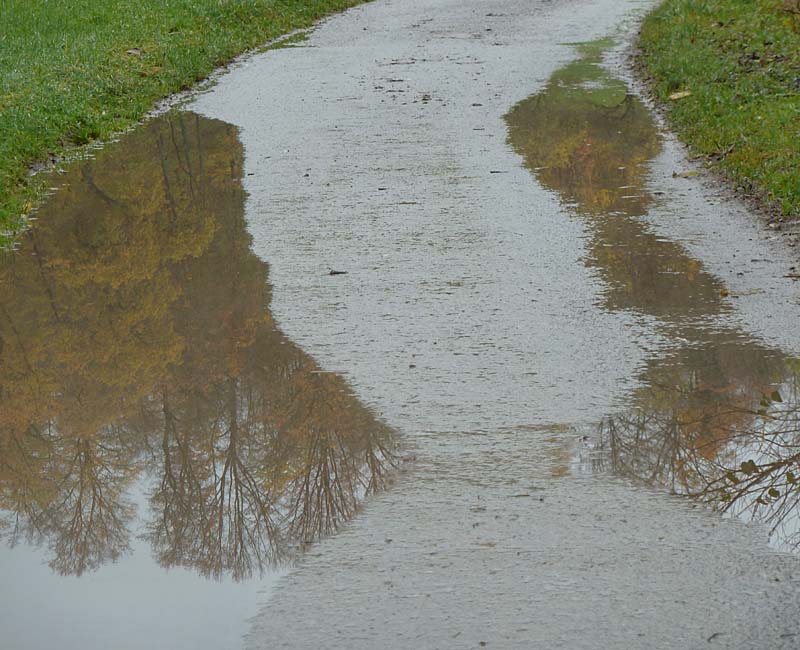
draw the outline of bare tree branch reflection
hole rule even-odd
[[[160,565],[193,569],[206,577],[244,579],[288,559],[306,543],[331,533],[356,513],[364,497],[382,487],[393,462],[391,431],[357,400],[341,377],[324,371],[276,328],[271,313],[267,265],[252,253],[244,219],[244,192],[241,186],[243,153],[233,126],[183,112],[155,120],[82,167],[72,170],[19,251],[0,261],[0,509],[0,525],[11,545],[24,542],[47,547],[55,571],[78,575],[125,556],[134,534],[149,542]],[[132,500],[144,493],[137,513]]]
[[[800,548],[800,374],[797,361],[789,360],[785,370],[790,373],[778,391],[764,385],[764,392],[732,392],[722,399],[718,393],[714,404],[707,393],[693,385],[649,388],[637,395],[638,408],[606,419],[599,425],[589,462],[594,471],[609,471],[640,484],[667,488],[674,493],[702,500],[721,511],[766,525],[777,546],[789,549]]]
[[[254,449],[254,440],[239,428],[239,414],[236,410],[236,385],[231,381],[225,391],[228,404],[206,404],[207,428],[194,428],[198,422],[189,411],[177,416],[169,406],[169,397],[164,395],[165,426],[162,441],[163,476],[159,485],[150,497],[152,512],[161,515],[149,523],[147,535],[162,565],[194,567],[203,575],[218,578],[227,573],[237,579],[246,578],[280,559],[280,533],[274,521],[276,517],[272,496],[257,474],[259,464],[268,460],[263,449]],[[228,412],[214,410],[220,406],[227,406]]]
[[[364,497],[384,487],[388,465],[393,461],[384,428],[372,428],[366,432],[367,439],[353,441],[345,430],[312,431],[301,447],[290,450],[297,458],[297,472],[288,483],[284,502],[289,538],[300,544],[306,544],[334,532],[357,512]]]
[[[13,512],[13,524],[8,533],[9,542],[14,546],[23,539],[34,544],[48,544],[52,558],[49,565],[58,573],[80,575],[109,561],[116,561],[129,547],[130,534],[128,526],[135,513],[135,507],[124,494],[139,468],[130,459],[129,450],[112,436],[102,441],[95,438],[61,437],[49,427],[42,430],[31,429],[22,436],[6,441],[12,449],[1,448],[0,503]]]

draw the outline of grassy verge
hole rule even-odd
[[[641,60],[657,98],[669,105],[669,117],[676,132],[698,154],[704,156],[724,170],[739,188],[752,192],[780,208],[785,215],[800,216],[800,0],[667,0],[645,19],[640,36]]]
[[[56,158],[77,146],[104,139],[131,126],[153,107],[155,102],[206,77],[214,69],[244,51],[297,28],[308,27],[322,16],[358,4],[363,0],[113,0],[0,0],[0,199],[0,244],[10,243],[41,195],[43,179],[29,176],[31,166]]]

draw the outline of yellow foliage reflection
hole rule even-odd
[[[24,541],[48,546],[55,571],[78,575],[122,556],[129,548],[132,533],[149,541],[161,565],[190,567],[207,576],[243,579],[291,556],[293,550],[334,530],[354,514],[365,495],[382,487],[393,460],[391,431],[357,400],[341,377],[324,371],[277,329],[269,310],[268,266],[252,253],[244,219],[245,195],[241,185],[243,153],[234,127],[186,112],[154,119],[84,165],[72,168],[19,249],[0,260],[0,509],[0,525],[11,544]]]
[[[655,199],[645,187],[649,162],[660,150],[659,136],[650,114],[640,101],[628,93],[624,84],[612,78],[599,64],[599,56],[589,47],[584,57],[555,73],[543,91],[515,106],[506,117],[510,142],[543,186],[555,191],[585,219],[589,227],[586,264],[597,270],[607,285],[603,306],[610,310],[635,310],[677,323],[698,315],[708,315],[726,310],[720,299],[721,283],[707,272],[678,245],[656,235],[638,218],[646,214]]]
[[[600,46],[583,45],[581,58],[555,73],[542,92],[516,105],[506,117],[510,142],[543,186],[552,190],[586,222],[588,233],[586,264],[597,271],[607,285],[601,303],[606,310],[626,310],[656,318],[660,328],[677,342],[669,352],[648,363],[639,376],[642,387],[633,394],[630,409],[602,421],[592,444],[591,465],[595,470],[609,470],[634,481],[706,499],[718,507],[769,522],[781,544],[800,545],[800,400],[797,387],[798,362],[754,341],[734,327],[718,324],[731,310],[723,296],[725,286],[679,245],[654,234],[642,219],[656,200],[646,187],[648,163],[660,150],[659,136],[646,108],[600,66]],[[783,402],[770,397],[777,390]]]

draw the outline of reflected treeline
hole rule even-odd
[[[675,493],[702,499],[716,508],[769,526],[772,541],[779,547],[794,550],[800,549],[800,360],[791,360],[775,364],[774,370],[790,373],[779,388],[766,381],[777,376],[765,377],[762,386],[735,384],[742,376],[727,376],[728,383],[715,385],[703,371],[684,373],[681,383],[648,386],[637,393],[634,408],[603,420],[592,438],[585,465],[593,471],[610,471],[642,485],[666,487]]]
[[[586,264],[597,271],[607,285],[601,303],[606,310],[627,310],[656,318],[660,329],[676,342],[670,352],[649,362],[639,376],[642,387],[633,396],[630,410],[600,423],[588,466],[595,470],[609,470],[642,484],[665,486],[678,493],[705,498],[718,507],[771,523],[779,543],[800,546],[800,490],[795,481],[800,450],[797,383],[799,362],[754,341],[734,327],[721,323],[731,311],[723,284],[677,244],[654,234],[642,219],[655,201],[646,186],[648,163],[660,151],[658,132],[646,108],[600,66],[602,45],[581,45],[582,58],[555,73],[542,92],[516,105],[507,116],[510,143],[544,186],[555,191],[582,217],[588,228]]]
[[[597,271],[606,283],[604,307],[610,310],[631,310],[656,316],[678,327],[686,327],[691,319],[724,313],[728,309],[719,295],[724,286],[677,244],[654,234],[640,218],[646,214],[655,199],[645,186],[649,162],[660,151],[660,140],[652,118],[644,105],[628,92],[624,84],[610,76],[599,64],[601,51],[598,46],[583,46],[584,57],[555,73],[543,91],[515,106],[506,117],[510,142],[543,186],[554,190],[581,214],[589,227],[586,264]]]
[[[391,431],[355,398],[343,378],[323,371],[275,327],[269,308],[268,266],[252,254],[244,220],[244,192],[241,185],[243,153],[234,127],[186,112],[151,121],[83,166],[72,168],[19,249],[0,260],[0,500],[2,532],[13,545],[22,541],[48,546],[55,571],[77,575],[120,557],[130,548],[131,535],[141,533],[162,565],[189,567],[207,576],[243,579],[291,556],[294,549],[330,533],[352,516],[365,496],[383,485],[393,460]]]

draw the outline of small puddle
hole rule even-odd
[[[247,616],[255,614],[259,591],[270,584],[270,569],[288,562],[307,545],[331,533],[355,514],[366,495],[383,487],[394,460],[393,432],[360,403],[342,378],[321,368],[277,328],[270,312],[269,266],[252,253],[244,218],[243,151],[234,126],[183,112],[155,119],[99,153],[96,159],[70,169],[17,250],[0,258],[0,536],[0,562],[6,587],[0,597],[4,648],[162,647],[227,648],[239,646]]]
[[[585,262],[605,283],[598,305],[606,311],[627,311],[646,317],[669,342],[665,351],[646,363],[638,378],[641,387],[630,396],[629,407],[603,420],[585,441],[580,463],[583,472],[612,472],[639,485],[654,486],[703,499],[719,509],[769,526],[771,542],[779,548],[796,550],[800,544],[800,361],[756,340],[735,326],[734,309],[723,283],[703,268],[680,244],[655,234],[643,218],[658,199],[648,188],[649,163],[660,151],[659,133],[646,107],[600,65],[606,42],[578,45],[579,59],[556,72],[542,91],[518,104],[506,115],[510,144],[543,187],[553,190],[587,230]]]
[[[674,333],[731,311],[722,297],[723,284],[704,270],[701,262],[690,257],[680,245],[656,235],[641,219],[657,199],[647,188],[648,164],[660,151],[661,145],[658,131],[646,107],[630,93],[624,83],[612,77],[601,67],[602,45],[581,45],[582,57],[554,74],[544,90],[514,107],[506,117],[512,146],[518,152],[543,186],[556,192],[586,222],[588,234],[585,263],[599,274],[606,286],[601,306],[607,310],[628,310],[656,317]]]

